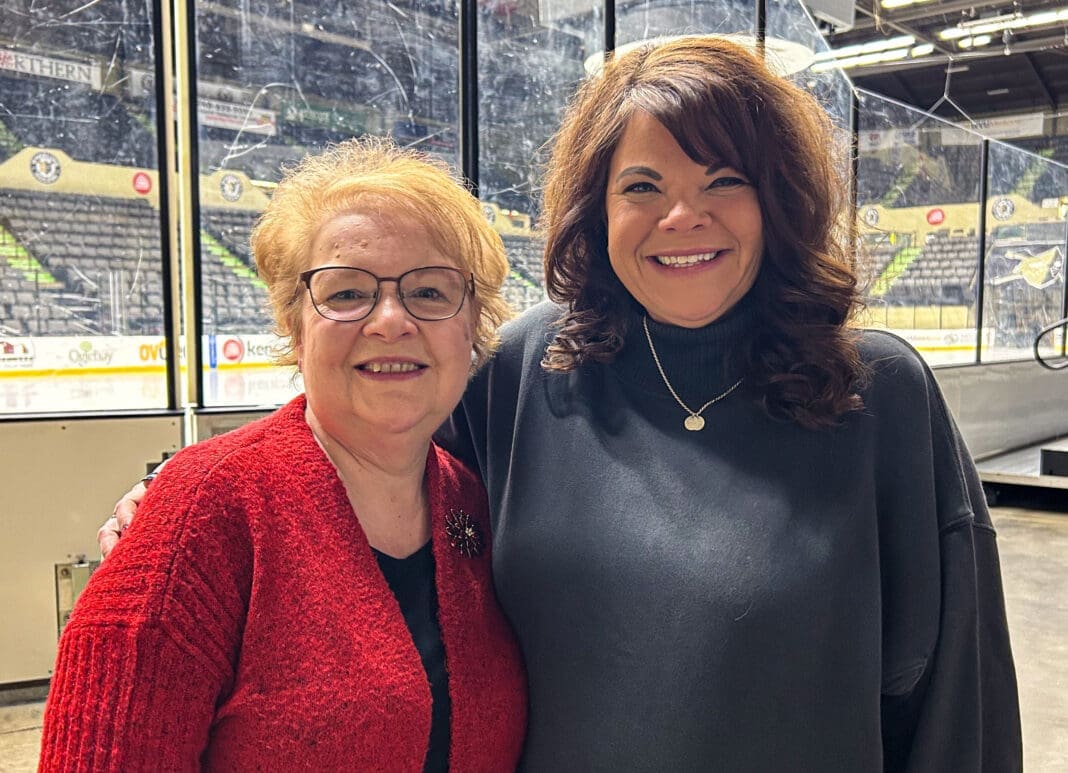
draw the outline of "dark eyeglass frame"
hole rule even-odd
[[[474,296],[475,285],[473,272],[466,276],[463,271],[452,266],[433,265],[416,267],[393,277],[380,277],[367,270],[352,266],[323,266],[301,272],[297,277],[306,287],[314,308],[319,315],[332,321],[343,322],[357,322],[367,318],[374,311],[381,296],[381,286],[383,282],[393,282],[397,284],[397,297],[402,306],[409,315],[418,320],[431,322],[442,321],[453,318],[461,312],[468,296]],[[312,277],[319,272],[337,269],[359,271],[375,279],[376,285],[374,298],[366,313],[358,317],[341,319],[330,316],[321,309],[311,288]],[[447,270],[458,274],[463,280],[463,296],[456,310],[448,316],[427,318],[413,312],[405,301],[404,295],[400,290],[400,283],[403,278],[412,273],[431,269]]]

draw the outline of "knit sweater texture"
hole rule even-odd
[[[499,598],[517,633],[529,676],[530,716],[522,769],[544,773],[568,771],[924,771],[1019,771],[1021,750],[1017,692],[1006,624],[995,537],[977,475],[930,371],[912,347],[886,332],[863,333],[859,349],[873,372],[863,410],[846,415],[838,428],[816,431],[769,418],[744,386],[704,412],[706,427],[697,433],[683,429],[686,414],[669,393],[653,361],[635,309],[623,349],[612,364],[587,364],[570,373],[547,373],[539,365],[561,309],[546,302],[504,329],[502,350],[474,381],[452,423],[451,447],[476,462],[488,489],[494,536],[494,576]],[[669,379],[686,404],[697,408],[744,375],[725,368],[726,353],[760,325],[760,311],[745,299],[723,319],[694,331],[650,322],[651,335]]]
[[[299,397],[270,417],[179,452],[152,485],[131,529],[90,581],[64,630],[45,716],[41,771],[317,770],[421,771],[432,717],[427,677],[404,619],[350,505],[343,484],[304,420],[305,398]],[[522,743],[526,706],[523,670],[514,639],[498,607],[490,580],[489,526],[484,491],[476,477],[444,451],[431,446],[426,467],[441,633],[445,648],[452,710],[450,768],[457,771],[500,771],[514,768]],[[449,545],[444,518],[461,511],[472,518],[486,545],[480,557],[468,558]]]

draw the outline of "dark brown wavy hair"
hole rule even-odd
[[[743,173],[756,189],[763,220],[765,250],[758,278],[748,293],[759,309],[755,333],[732,354],[731,366],[744,375],[747,389],[772,416],[813,428],[832,426],[846,413],[863,407],[858,392],[868,374],[856,348],[856,334],[846,325],[860,304],[857,283],[846,254],[847,187],[834,160],[839,137],[825,112],[811,95],[769,71],[761,59],[740,44],[713,36],[694,36],[640,47],[607,62],[601,74],[587,79],[569,106],[555,141],[546,176],[542,227],[546,237],[545,268],[549,297],[568,306],[542,363],[547,370],[569,371],[588,361],[609,362],[621,348],[628,330],[627,309],[635,303],[613,271],[608,258],[605,198],[610,161],[631,114],[644,109],[666,127],[689,157],[701,165],[721,161]]]

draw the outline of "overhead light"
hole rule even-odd
[[[836,49],[831,49],[816,54],[815,58],[816,62],[855,57],[894,49],[898,49],[910,46],[915,42],[915,37],[911,35],[905,35],[889,38],[873,40],[865,43],[851,45]]]
[[[973,36],[957,40],[956,45],[962,49],[969,49],[975,47],[980,47],[988,45],[992,42],[992,36],[987,34]]]
[[[815,63],[811,68],[813,72],[822,72],[835,69],[847,69],[868,66],[912,58],[920,58],[933,52],[935,47],[931,44],[923,44],[910,48],[906,46],[890,50],[877,51],[834,59],[827,59]]]
[[[987,90],[986,92],[988,96],[998,96],[1008,94],[1010,90],[1007,88],[1000,88],[996,89]]]
[[[890,9],[894,9],[931,2],[935,2],[937,0],[881,0],[880,4],[883,8]]]
[[[1000,32],[1004,30],[1015,30],[1057,24],[1068,20],[1068,8],[1061,8],[1048,11],[1043,11],[1025,16],[1021,14],[1006,14],[991,18],[962,21],[957,25],[945,29],[938,33],[939,38],[946,40],[955,40]]]

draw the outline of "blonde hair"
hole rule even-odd
[[[294,346],[302,341],[301,311],[305,288],[298,275],[308,267],[309,250],[318,230],[328,219],[347,212],[392,213],[413,218],[425,227],[438,248],[474,275],[475,289],[473,301],[478,318],[474,334],[475,370],[487,361],[499,345],[498,328],[512,314],[500,290],[509,270],[501,238],[484,217],[480,204],[443,162],[397,146],[389,139],[366,137],[331,145],[322,154],[306,156],[299,164],[287,170],[252,232],[251,245],[259,275],[266,282],[277,333],[289,342],[277,359],[280,364],[295,365]]]

